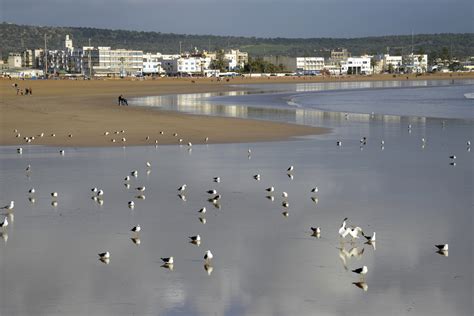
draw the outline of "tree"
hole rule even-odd
[[[391,62],[388,66],[388,71],[391,75],[394,71],[394,67],[392,63]]]
[[[221,71],[225,71],[227,70],[226,68],[225,55],[224,50],[220,49],[222,50],[217,51],[216,55],[216,59],[211,62],[210,67],[212,69],[216,69]]]

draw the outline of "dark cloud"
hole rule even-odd
[[[401,0],[397,1],[389,0],[295,0],[291,1],[249,0],[234,1],[226,0],[89,0],[74,1],[70,0],[2,0],[1,19],[8,22],[37,25],[85,26],[92,27],[197,34],[235,35],[267,37],[352,37],[378,35],[420,33],[461,33],[474,31],[472,22],[474,6],[471,0]]]

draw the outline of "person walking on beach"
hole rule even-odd
[[[118,100],[118,105],[122,105],[122,95],[119,95]]]

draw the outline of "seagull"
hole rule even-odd
[[[366,282],[361,281],[359,282],[355,282],[351,283],[353,284],[357,287],[365,291],[365,293],[368,289],[368,286]]]
[[[104,191],[102,190],[98,190],[96,194],[98,196],[103,196],[104,195]]]
[[[110,259],[110,254],[107,250],[106,252],[100,253],[98,254],[100,259]]]
[[[208,194],[213,195],[217,194],[217,190],[214,189],[206,191]]]
[[[205,214],[207,210],[206,211],[206,207],[201,208],[198,212],[204,214]]]
[[[191,236],[189,237],[190,241],[190,243],[194,244],[198,246],[199,246],[201,242],[201,238],[200,235],[195,235],[197,236]]]
[[[368,270],[367,266],[364,265],[363,267],[352,270],[352,272],[356,273],[362,276],[365,276],[367,274]]]
[[[283,207],[288,208],[289,207],[289,203],[287,201],[283,201],[282,204]]]
[[[344,218],[343,222],[340,227],[338,232],[340,236],[344,238],[344,234],[346,230],[346,221],[348,220],[347,216],[346,218]]]
[[[59,151],[60,155],[64,155],[65,153],[65,151],[63,150],[61,150]]]
[[[261,174],[255,174],[253,177],[255,180],[260,181],[261,176],[259,175]]]
[[[282,196],[283,198],[287,198],[288,197],[288,193],[284,191],[283,193],[282,191]]]
[[[440,251],[448,251],[448,244],[442,244],[438,245],[435,245],[436,248]]]
[[[356,239],[359,238],[358,234],[363,231],[362,230],[360,227],[354,227],[356,228],[350,227],[346,229],[342,236],[344,239],[349,233],[353,239],[356,238]]]
[[[205,137],[205,142],[207,143],[209,141],[209,137]]]
[[[221,180],[220,177],[214,177],[213,180],[214,182],[219,183],[220,183]]]
[[[19,148],[17,148],[17,152],[18,154],[22,154],[23,150],[21,147]]]
[[[129,201],[128,203],[128,207],[132,209],[133,209],[135,205],[134,201]]]
[[[317,193],[319,191],[318,187],[315,187],[311,189],[312,194],[313,193]]]
[[[274,192],[274,187],[272,186],[268,188],[265,190],[268,192]]]
[[[311,227],[311,230],[314,232],[312,233],[319,234],[321,233],[321,231],[320,227]]]
[[[161,259],[164,263],[166,265],[170,265],[174,264],[174,258],[172,257],[167,257],[165,258],[161,258]]]
[[[207,262],[209,262],[213,259],[213,255],[211,251],[209,250],[207,250],[204,256],[204,260]]]
[[[188,147],[192,147],[192,143],[190,142],[188,142]]]
[[[176,137],[178,136],[178,133],[173,133],[173,136]]]
[[[27,171],[25,172],[30,172],[31,170],[31,166],[32,165],[28,164],[25,170]]]
[[[124,181],[130,181],[130,176],[126,176],[124,179]]]
[[[456,156],[455,155],[451,155],[450,157],[449,155],[449,158],[454,160],[455,158],[456,160]]]
[[[96,187],[95,187],[90,190],[94,193],[97,193],[99,189]]]
[[[58,197],[58,192],[53,192],[52,191],[51,196],[55,198]]]
[[[137,170],[133,170],[131,173],[132,176],[136,178],[138,175],[138,171]]]
[[[160,135],[164,135],[164,131],[160,131],[159,133]]]
[[[374,232],[372,236],[366,236],[366,235],[362,233],[362,235],[366,238],[368,243],[371,243],[376,241],[376,232]]]
[[[0,223],[0,228],[4,228],[8,226],[9,222],[8,224],[8,218],[6,217],[5,216],[3,222]]]
[[[151,168],[151,163],[147,161],[146,164],[147,167],[150,168]]]
[[[104,133],[105,136],[109,135],[109,132],[107,131],[105,132]]]
[[[294,166],[292,164],[289,168],[288,166],[287,172],[292,172],[294,170]]]
[[[341,141],[337,141],[336,145],[337,143],[337,146],[342,146],[342,142]]]
[[[136,190],[142,192],[144,192],[146,188],[145,186],[140,186],[142,187],[137,187]]]
[[[14,208],[15,203],[14,201],[10,201],[10,202],[9,204],[4,206],[3,208],[2,206],[2,209],[11,210]]]
[[[188,185],[184,184],[177,189],[179,192],[184,192],[186,190],[186,186]]]
[[[140,225],[136,225],[138,226],[134,226],[130,231],[135,233],[139,233],[141,230],[141,229]]]

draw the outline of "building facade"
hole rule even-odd
[[[349,57],[346,61],[342,61],[341,64],[341,73],[344,74],[372,74],[371,59],[371,57]]]

